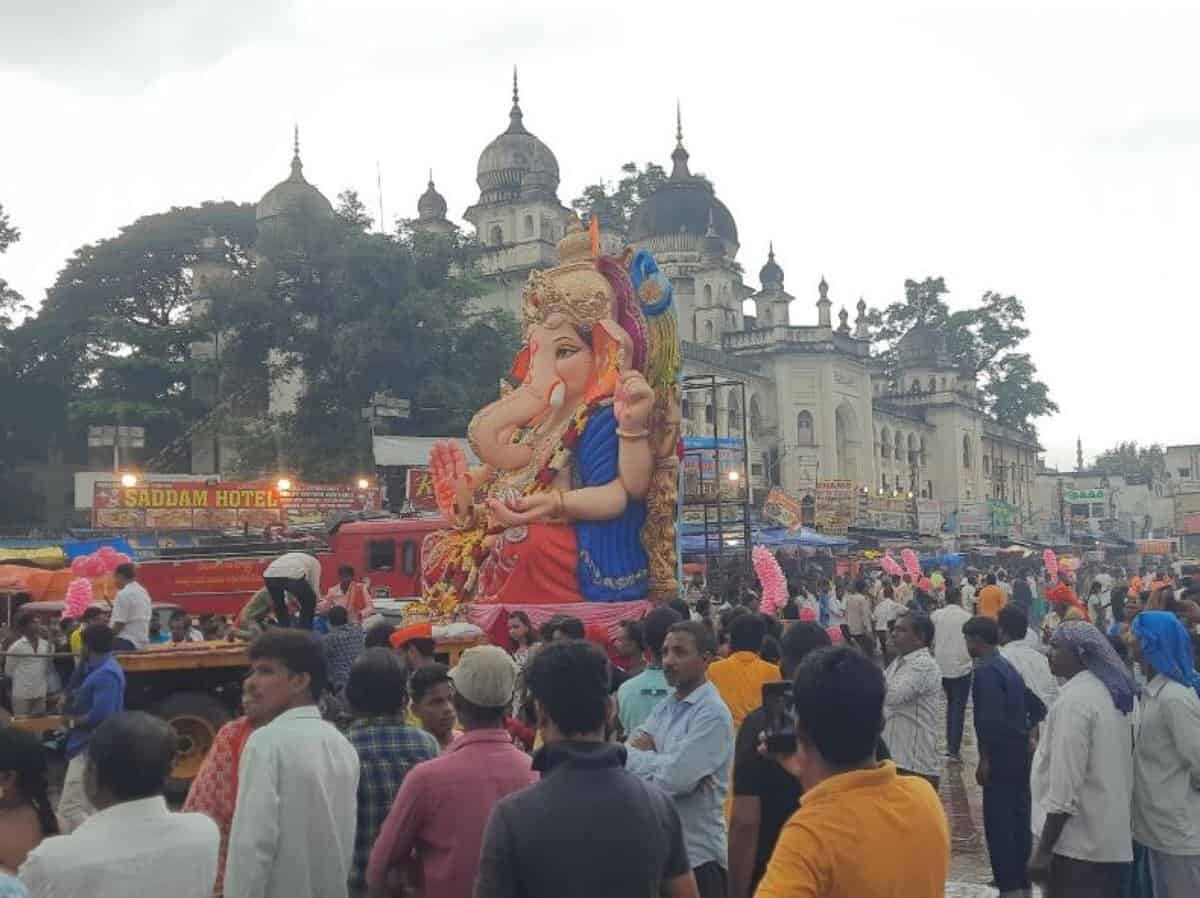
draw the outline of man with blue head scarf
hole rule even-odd
[[[1036,801],[1047,812],[1040,841],[1029,867],[1031,880],[1044,882],[1052,898],[1119,898],[1123,874],[1133,858],[1130,810],[1133,788],[1132,727],[1129,713],[1133,708],[1135,693],[1129,674],[1106,637],[1096,626],[1083,621],[1066,621],[1055,631],[1052,639],[1051,672],[1066,680],[1050,713],[1034,759],[1032,781]]]
[[[1194,666],[1190,636],[1177,618],[1169,612],[1153,611],[1140,613],[1132,622],[1133,654],[1148,681],[1143,693],[1134,758],[1134,797],[1132,823],[1134,839],[1147,847],[1156,898],[1193,898],[1200,895],[1200,793],[1194,784],[1200,781],[1200,676]]]

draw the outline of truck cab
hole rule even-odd
[[[368,577],[374,597],[401,598],[419,597],[421,593],[421,554],[422,542],[427,534],[445,526],[439,515],[413,518],[386,518],[375,520],[348,521],[337,526],[330,536],[330,556],[322,555],[322,588],[326,589],[337,581],[337,567],[348,564],[354,568],[356,577]]]

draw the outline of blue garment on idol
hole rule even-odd
[[[1194,689],[1200,694],[1200,676],[1193,665],[1193,652],[1191,638],[1176,616],[1168,612],[1147,611],[1139,614],[1134,618],[1131,628],[1139,641],[1143,655],[1156,672],[1171,680]]]
[[[645,500],[630,499],[621,515],[609,521],[582,521],[574,524],[579,551],[578,574],[580,592],[586,601],[612,602],[643,598],[648,590],[648,560],[639,535],[646,518]],[[615,414],[610,404],[591,412],[576,450],[576,485],[586,487],[607,485],[618,476],[619,450]]]

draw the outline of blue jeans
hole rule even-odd
[[[947,750],[949,754],[957,756],[960,752],[965,719],[966,705],[971,693],[972,673],[962,677],[942,679],[943,688],[947,699],[946,732]]]

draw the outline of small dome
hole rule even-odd
[[[950,367],[951,363],[945,334],[940,328],[926,324],[919,324],[910,329],[900,340],[897,345],[900,364],[905,367]]]
[[[446,201],[435,188],[431,173],[427,189],[423,195],[419,198],[417,206],[419,219],[423,221],[440,220],[445,219],[448,207]]]
[[[299,153],[297,132],[289,177],[269,190],[258,203],[256,210],[256,222],[261,223],[279,216],[295,214],[319,216],[332,216],[333,208],[328,199],[315,187],[306,181],[302,173],[302,164]]]
[[[522,198],[537,198],[556,199],[559,182],[559,167],[555,156],[549,147],[524,127],[514,70],[513,102],[509,127],[488,144],[480,155],[477,166],[477,183],[481,191],[480,204],[509,201]]]
[[[772,242],[769,247],[768,262],[760,269],[759,276],[760,284],[764,290],[776,289],[781,290],[783,286],[784,276],[784,270],[776,263]]]

